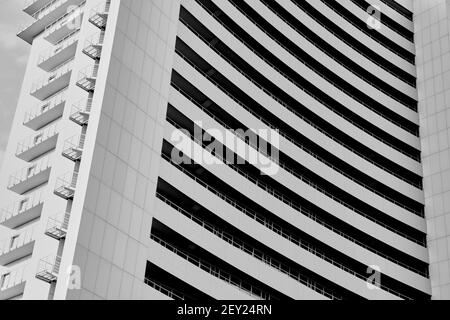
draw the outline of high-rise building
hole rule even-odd
[[[450,298],[450,106],[450,6],[443,0],[103,0],[29,0],[23,10],[34,19],[17,34],[32,47],[0,177],[0,266],[0,299],[56,299],[429,299]]]

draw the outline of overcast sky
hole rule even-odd
[[[0,0],[1,9],[0,12],[0,168],[3,161],[3,157],[7,142],[14,114],[28,56],[30,46],[15,35],[22,24],[30,20],[30,17],[25,14],[21,11],[25,2],[24,0]]]

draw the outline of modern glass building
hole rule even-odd
[[[450,298],[450,107],[450,52],[449,5],[443,0],[335,0],[29,0],[24,9],[34,20],[20,30],[17,36],[31,44],[31,51],[0,178],[0,299],[441,299]]]

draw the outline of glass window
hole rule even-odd
[[[5,273],[7,274],[2,275],[1,279],[0,288],[3,290],[7,288],[10,278],[10,273]]]

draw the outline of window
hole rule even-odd
[[[49,108],[49,104],[48,103],[44,105],[41,107],[41,113],[45,113]]]
[[[10,246],[10,250],[15,248],[17,246],[19,238],[19,235],[16,235],[11,238]]]
[[[35,165],[30,166],[27,170],[27,176],[29,179],[32,175],[33,176],[35,169],[36,168]]]
[[[42,140],[43,135],[41,134],[39,134],[35,136],[34,139],[34,144],[37,144],[43,141]]]
[[[17,211],[21,212],[24,211],[24,210],[26,207],[29,199],[28,198],[24,198],[26,199],[21,200],[19,204],[19,210]]]
[[[0,288],[2,290],[6,289],[9,283],[10,277],[10,273],[5,273],[7,274],[2,275],[1,279]]]

